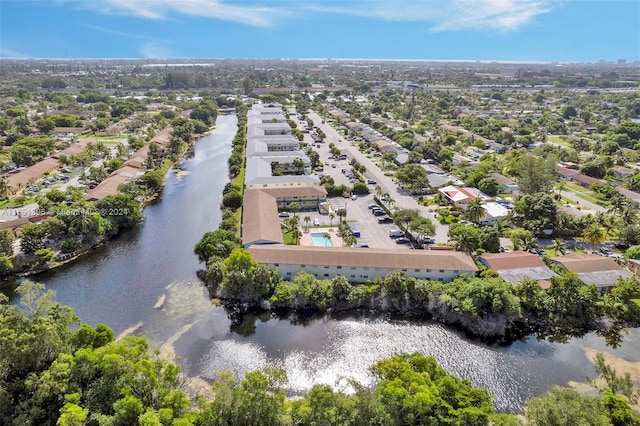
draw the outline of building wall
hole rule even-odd
[[[342,275],[349,281],[355,283],[362,283],[375,280],[378,277],[383,278],[390,273],[400,271],[395,268],[366,268],[360,267],[312,265],[288,264],[268,264],[267,266],[272,270],[277,270],[283,279],[291,279],[301,271],[309,273],[320,279],[331,279],[338,275]],[[428,269],[411,269],[407,270],[401,270],[406,276],[420,279],[433,280],[448,282],[465,273],[465,271],[430,270]]]

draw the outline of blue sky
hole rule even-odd
[[[487,60],[593,62],[599,60],[640,60],[640,1],[632,0],[281,0],[0,0],[0,57],[79,58],[344,58]]]

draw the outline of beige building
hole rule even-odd
[[[261,264],[266,264],[271,270],[277,270],[282,278],[290,279],[303,270],[319,279],[331,279],[338,275],[342,275],[352,283],[362,283],[384,277],[392,272],[403,272],[405,276],[429,280],[448,282],[461,275],[475,275],[478,267],[469,255],[461,252],[445,251],[382,249],[367,249],[332,247],[286,246],[282,245],[253,245],[248,249],[254,260]]]

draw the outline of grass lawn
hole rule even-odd
[[[13,208],[20,207],[34,203],[35,203],[35,197],[33,198],[28,198],[22,201],[25,201],[23,202],[16,202],[21,200],[17,200],[18,196],[13,198],[8,199],[1,201],[0,202],[0,209],[9,208]]]
[[[561,136],[557,135],[547,135],[547,141],[562,145],[564,146],[571,147],[569,141]]]
[[[638,299],[632,299],[630,300],[637,304],[640,305],[640,298]]]

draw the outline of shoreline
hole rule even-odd
[[[13,272],[7,275],[0,280],[0,289],[9,288],[12,286],[12,282],[16,279],[20,281],[25,278],[48,272],[74,262],[111,241],[119,238],[122,232],[120,232],[111,236],[105,235],[96,243],[88,246],[83,250],[70,257],[63,260],[48,262],[35,269],[24,270]],[[143,200],[140,204],[140,210],[143,215],[142,219],[135,225],[145,222],[144,209],[149,205],[161,198],[166,182],[166,178],[169,172],[172,172],[183,177],[188,173],[182,171],[181,162],[189,158],[193,155],[195,146],[201,139],[210,135],[215,131],[215,123],[210,129],[200,135],[187,150],[168,167],[167,172],[163,177],[162,185],[159,190]],[[129,229],[123,231],[129,231]]]

